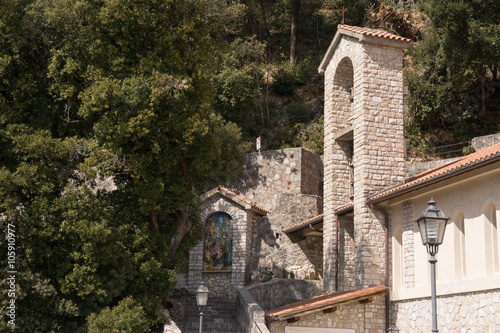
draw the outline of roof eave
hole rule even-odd
[[[405,49],[411,46],[412,42],[408,41],[394,40],[382,38],[374,36],[369,36],[356,32],[344,29],[339,27],[320,64],[318,68],[318,72],[320,75],[324,75],[325,71],[337,45],[341,39],[341,35],[349,36],[358,39],[360,43],[375,44],[383,45],[392,47]]]
[[[241,206],[246,210],[255,212],[262,216],[266,216],[271,213],[259,207],[239,198],[234,194],[227,191],[220,187],[217,187],[201,195],[200,198],[201,201],[205,201],[212,196],[217,193],[224,197],[225,197],[232,201]]]
[[[284,233],[287,234],[300,230],[304,229],[310,226],[318,224],[323,222],[323,219],[315,221],[314,221],[302,224],[298,226],[288,229],[285,230]]]
[[[497,162],[500,158],[500,154],[490,159],[487,159],[471,165],[466,166],[457,170],[426,180],[422,182],[395,192],[390,193],[384,196],[378,198],[370,199],[378,194],[370,197],[366,200],[366,204],[377,204],[388,200],[417,190],[441,181],[458,176],[462,174],[485,166]],[[382,191],[384,192],[388,190]]]
[[[388,289],[386,286],[385,289],[380,291],[360,296],[358,296],[343,300],[339,301],[333,301],[326,304],[322,304],[305,309],[301,309],[296,311],[292,311],[288,313],[276,316],[269,316],[268,319],[270,321],[283,321],[291,318],[298,317],[320,311],[330,308],[351,303],[360,301],[382,295],[386,293]]]

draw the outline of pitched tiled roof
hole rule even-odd
[[[381,30],[340,24],[334,37],[318,68],[318,72],[321,74],[325,72],[327,66],[334,53],[336,46],[341,39],[341,35],[350,36],[358,39],[360,43],[373,43],[389,45],[398,48],[408,48],[413,40],[403,37]]]
[[[216,192],[217,192],[221,193],[230,198],[236,199],[236,200],[244,203],[251,206],[251,207],[260,211],[267,214],[270,214],[270,211],[265,209],[257,204],[239,195],[225,187],[220,186],[217,188],[215,188],[207,192],[200,196],[200,198],[210,196]]]
[[[226,188],[221,186],[220,189],[228,194],[245,202],[250,205],[254,208],[258,209],[269,214],[270,212],[271,211],[267,210],[253,202],[250,201],[246,199],[232,191]]]
[[[339,292],[319,295],[312,298],[289,304],[285,306],[270,310],[265,312],[266,316],[271,320],[284,320],[301,315],[302,314],[310,313],[319,311],[343,304],[359,301],[377,296],[385,293],[390,288],[383,286],[378,286],[354,291]]]
[[[412,40],[407,38],[390,33],[383,30],[362,27],[345,25],[339,24],[337,29],[341,29],[354,32],[365,36],[369,36],[388,39],[391,40],[406,42],[412,42]]]
[[[377,203],[385,200],[416,189],[425,186],[432,184],[438,181],[446,179],[471,170],[500,160],[500,143],[460,158],[448,163],[428,170],[408,179],[405,183],[380,192],[368,198],[367,203]]]
[[[353,210],[354,206],[354,204],[353,203],[350,203],[343,205],[334,209],[334,213],[337,215],[345,213]]]
[[[284,230],[285,233],[289,233],[300,229],[305,228],[310,224],[319,223],[323,221],[324,214],[321,214],[307,220],[303,221],[288,228]]]

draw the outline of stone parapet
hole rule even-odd
[[[495,134],[484,136],[473,138],[471,144],[476,151],[482,150],[483,149],[494,145],[498,143],[500,143],[500,133],[496,133],[498,134]]]
[[[322,281],[306,280],[284,279],[274,279],[267,282],[256,284],[248,287],[249,292],[255,300],[265,311],[298,301],[310,298],[321,293],[322,287]]]
[[[265,323],[265,314],[263,310],[259,305],[253,298],[246,287],[237,287],[236,308],[236,315],[239,329],[241,333],[270,333]]]

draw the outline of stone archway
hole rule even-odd
[[[377,217],[365,203],[367,197],[390,186],[402,182],[404,178],[405,150],[403,123],[403,91],[402,50],[410,45],[411,40],[378,30],[343,25],[339,25],[338,30],[318,70],[325,76],[325,144],[324,166],[325,170],[324,191],[324,292],[335,291],[336,267],[335,231],[336,225],[335,208],[348,204],[354,204],[354,234],[356,263],[355,267],[356,289],[384,283],[384,257],[377,254],[379,245],[384,243],[384,229]]]

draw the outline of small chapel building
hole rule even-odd
[[[240,332],[305,333],[385,333],[393,323],[404,333],[429,332],[431,325],[430,284],[428,256],[415,222],[431,198],[451,218],[437,256],[438,327],[443,332],[500,332],[500,234],[497,223],[500,218],[500,143],[493,144],[408,178],[406,172],[404,125],[403,50],[411,45],[411,40],[380,30],[341,25],[318,69],[325,76],[325,153],[322,158],[300,147],[248,155],[244,177],[237,183],[214,189],[202,196],[202,218],[205,228],[204,240],[191,251],[186,286],[193,292],[202,279],[214,295],[234,301]]]

